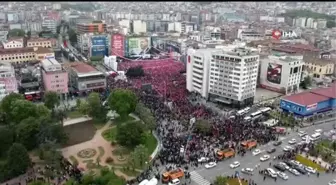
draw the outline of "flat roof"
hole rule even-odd
[[[336,85],[335,83],[330,86],[332,87],[324,88],[316,89],[311,91],[312,93],[324,96],[330,98],[336,98]]]
[[[302,92],[304,93],[300,93],[287,96],[281,99],[292,102],[303,106],[307,106],[324,101],[328,100],[331,98],[322,95],[316,94],[309,92]]]
[[[99,72],[102,73],[95,68],[90,65],[86,64],[87,63],[77,62],[73,62],[75,63],[71,63],[70,66],[73,70],[79,74],[88,73],[95,73]]]

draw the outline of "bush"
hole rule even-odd
[[[116,146],[117,145],[117,141],[113,140],[111,143],[111,146]]]
[[[107,157],[105,161],[107,164],[113,163],[114,161],[112,157]]]

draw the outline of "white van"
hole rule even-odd
[[[276,171],[271,168],[267,168],[266,170],[269,175],[274,178],[278,177],[277,176],[277,173],[275,172]]]
[[[311,140],[314,141],[315,141],[321,138],[321,134],[319,133],[315,133],[311,135]]]

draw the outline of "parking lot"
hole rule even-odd
[[[201,185],[210,184],[217,177],[215,176],[224,175],[230,176],[236,174],[236,171],[238,171],[240,177],[245,179],[252,180],[259,185],[262,184],[269,185],[278,184],[280,183],[286,185],[302,184],[309,185],[327,185],[331,180],[335,179],[335,175],[329,174],[321,173],[319,177],[313,174],[307,175],[302,175],[296,176],[289,172],[285,171],[289,178],[288,180],[284,180],[278,177],[276,181],[269,177],[264,180],[263,176],[258,173],[259,170],[269,168],[271,163],[271,168],[277,171],[273,166],[275,164],[281,161],[279,160],[273,160],[273,157],[279,155],[283,153],[283,147],[290,145],[288,141],[292,139],[296,139],[297,143],[303,140],[301,138],[296,132],[292,131],[288,135],[278,138],[282,141],[281,145],[276,147],[276,151],[274,153],[270,154],[271,158],[265,162],[261,162],[259,158],[266,154],[267,154],[267,150],[274,147],[271,143],[261,146],[257,147],[261,152],[259,155],[255,156],[252,155],[252,151],[247,152],[245,156],[236,155],[236,157],[228,159],[224,161],[218,162],[216,167],[207,170],[204,166],[199,166],[198,168],[190,169],[192,182],[191,184],[196,185]],[[320,125],[316,125],[302,129],[302,130],[307,132],[310,136],[314,133],[316,129],[321,129],[327,131],[333,129],[333,121]],[[249,175],[241,173],[242,168],[254,168],[254,175]],[[229,165],[236,161],[240,161],[240,166],[232,170]],[[260,168],[256,169],[256,165],[260,164]]]

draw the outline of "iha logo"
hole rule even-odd
[[[297,34],[293,31],[289,31],[287,32],[279,30],[273,30],[272,33],[272,37],[275,39],[279,40],[281,38],[292,38],[297,37]]]

